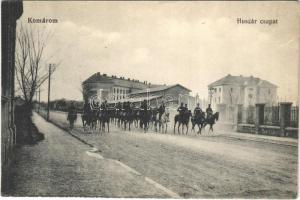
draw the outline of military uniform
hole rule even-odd
[[[213,111],[211,107],[208,107],[206,110],[208,120],[209,119],[210,119],[213,113]]]
[[[159,120],[161,120],[161,117],[162,115],[165,111],[165,107],[162,103],[162,106],[161,104],[158,110],[159,114]]]

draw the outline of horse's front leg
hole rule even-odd
[[[167,127],[168,127],[167,123],[165,123],[165,133],[167,133]]]
[[[189,125],[187,124],[186,126],[187,130],[186,131],[186,136],[187,134],[189,129]]]
[[[174,124],[174,134],[175,134],[176,122]]]
[[[131,122],[129,122],[129,132],[130,130]]]

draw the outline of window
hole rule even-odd
[[[219,104],[220,102],[220,96],[219,98]]]
[[[219,92],[221,92],[221,88],[219,88]]]
[[[233,92],[233,88],[230,88],[230,91]]]
[[[268,90],[268,94],[271,94],[271,90],[269,88]]]

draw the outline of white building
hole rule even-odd
[[[273,84],[268,81],[252,76],[248,77],[240,76],[232,76],[230,74],[208,85],[208,90],[209,100],[214,111],[215,110],[222,111],[222,110],[226,112],[234,110],[233,108],[237,105],[243,105],[244,107],[255,106],[256,103],[264,103],[268,105],[274,105],[277,101],[277,86]]]

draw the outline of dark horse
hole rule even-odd
[[[82,120],[83,128],[85,132],[87,125],[90,130],[95,129],[96,129],[97,116],[96,111],[91,109],[90,104],[86,104],[83,110],[83,112],[81,116]]]
[[[179,129],[182,124],[182,133],[184,133],[184,126],[186,126],[186,134],[187,134],[189,126],[189,122],[192,115],[191,110],[189,110],[185,111],[185,112],[181,114],[177,114],[174,118],[174,134],[175,132],[175,128],[178,121],[178,132],[180,135],[180,131]]]
[[[214,113],[211,117],[208,118],[208,116],[205,120],[204,125],[203,123],[203,127],[204,129],[206,125],[209,124],[210,126],[209,131],[211,130],[213,133],[213,125],[214,125],[217,120],[218,122],[219,116],[219,112]]]
[[[128,125],[128,129],[130,132],[131,128],[131,124],[133,123],[134,117],[134,110],[130,107],[127,108],[127,109],[122,112],[122,119],[124,127],[125,132],[127,128],[127,124]]]
[[[151,109],[145,108],[141,108],[139,117],[140,117],[140,128],[143,128],[145,133],[146,133],[149,127],[149,123],[151,119],[152,114],[150,110]]]
[[[101,109],[99,110],[97,115],[100,127],[99,128],[100,131],[104,131],[105,133],[105,124],[107,124],[107,130],[109,134],[109,130],[110,116],[110,111],[111,113],[112,109],[107,108],[109,109]]]
[[[192,116],[191,120],[192,124],[192,130],[195,131],[195,126],[197,125],[199,129],[198,130],[197,134],[201,134],[201,131],[205,121],[205,113],[203,112],[199,113],[197,113],[193,116]]]

